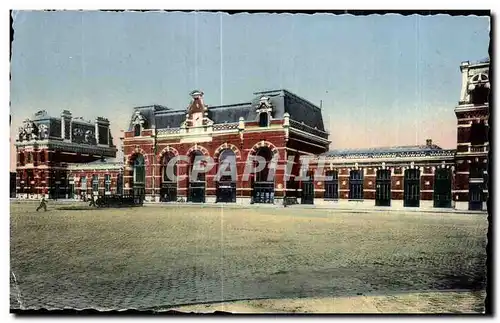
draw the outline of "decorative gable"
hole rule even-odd
[[[273,107],[269,97],[263,96],[262,96],[259,101],[258,106],[256,111],[257,113],[266,112],[271,113],[273,109]]]
[[[141,115],[140,111],[135,111],[135,113],[132,120],[132,123],[135,127],[135,125],[139,125],[142,127],[140,128],[145,128],[146,124],[146,120],[142,114]]]
[[[212,125],[213,121],[208,118],[208,106],[204,104],[203,98],[204,92],[197,90],[195,90],[190,93],[192,100],[189,105],[187,111],[186,115],[186,119],[182,126],[183,127],[195,127]]]

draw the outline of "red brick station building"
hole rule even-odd
[[[288,90],[257,92],[249,101],[232,105],[212,106],[206,104],[203,92],[193,91],[187,108],[173,109],[159,105],[134,107],[128,128],[122,139],[123,161],[113,161],[117,152],[110,130],[110,121],[99,117],[93,122],[73,117],[69,111],[63,111],[59,117],[52,117],[42,110],[25,121],[16,139],[17,165],[15,180],[15,197],[22,199],[39,199],[43,194],[52,199],[81,199],[85,196],[117,194],[143,196],[146,201],[208,203],[282,203],[284,197],[289,197],[303,204],[360,204],[383,206],[485,210],[488,197],[489,105],[489,60],[477,63],[463,62],[460,67],[462,82],[460,99],[455,109],[457,120],[457,149],[442,149],[429,139],[421,145],[363,149],[329,150],[329,135],[324,127],[321,108]],[[274,158],[279,163],[273,178],[268,178],[268,168],[249,176],[249,180],[242,179],[248,156],[260,156],[269,161]],[[196,156],[212,157],[217,165],[208,172],[189,177]],[[237,176],[234,182],[229,175],[215,179],[219,166],[226,158],[235,158],[237,165]],[[174,170],[175,174],[185,176],[175,181],[166,176],[166,165],[174,156],[188,156],[189,161],[178,163]],[[307,172],[309,180],[299,178],[301,170],[300,159],[306,157],[310,160]],[[325,162],[324,175],[330,178],[315,178],[313,174],[320,160]],[[291,175],[287,177],[284,169],[290,157],[293,161]]]

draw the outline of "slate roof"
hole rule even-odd
[[[376,157],[386,155],[404,156],[405,155],[443,155],[452,154],[456,151],[452,149],[444,149],[434,144],[430,145],[407,145],[403,146],[381,147],[370,148],[354,149],[338,149],[329,151],[323,155],[327,157],[353,158],[354,157]]]
[[[50,119],[54,119],[54,117],[50,116],[45,110],[41,110],[33,114],[33,115],[30,119],[30,120],[35,121],[45,120]]]
[[[236,104],[217,106],[208,106],[208,117],[216,124],[233,123],[238,122],[240,117],[243,117],[245,121],[257,121],[258,117],[256,112],[261,96],[267,96],[273,107],[272,117],[275,119],[283,119],[284,113],[288,111],[291,119],[301,122],[312,128],[316,128],[320,131],[325,132],[321,110],[319,107],[289,91],[283,89],[279,90],[256,92],[250,101]],[[146,127],[149,128],[153,125],[158,129],[173,128],[178,128],[186,119],[187,108],[176,110],[172,110],[162,106],[153,105],[133,108],[135,113],[138,109],[146,120]],[[129,126],[129,132],[133,127],[132,122],[133,114]]]

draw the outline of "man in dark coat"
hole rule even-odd
[[[89,206],[94,206],[94,207],[96,206],[94,194],[91,195],[91,200],[89,204]]]
[[[47,203],[45,199],[45,196],[42,196],[42,200],[41,198],[40,204],[36,210],[37,212],[43,208],[46,213],[47,209]]]

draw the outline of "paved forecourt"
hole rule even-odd
[[[129,308],[162,308],[186,304],[262,298],[280,299],[343,297],[360,293],[387,295],[409,291],[448,290],[483,290],[485,285],[487,219],[485,215],[381,212],[351,212],[329,209],[310,208],[256,207],[252,208],[176,206],[80,210],[88,207],[49,202],[48,212],[36,212],[36,203],[11,203],[11,308],[58,308],[65,307],[110,309]]]

